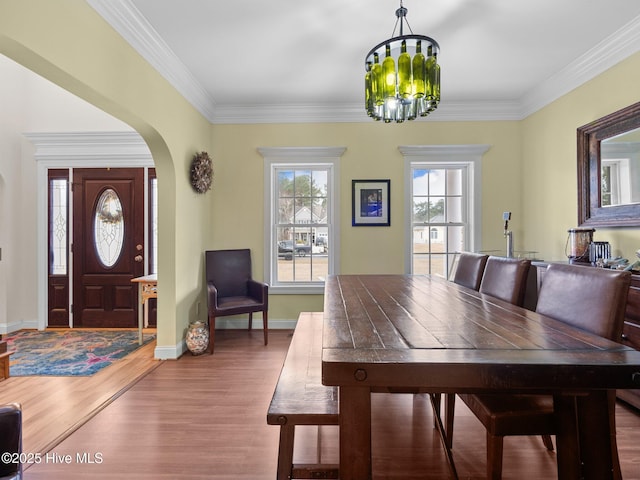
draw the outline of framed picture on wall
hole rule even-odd
[[[352,180],[352,226],[390,226],[390,180]]]

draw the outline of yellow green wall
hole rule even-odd
[[[640,100],[640,53],[637,53],[590,81],[525,119],[522,128],[523,136],[522,144],[523,200],[525,220],[524,229],[525,248],[539,250],[545,260],[566,260],[565,249],[568,228],[577,227],[577,148],[576,129],[597,119]],[[613,229],[597,228],[593,238],[598,241],[610,241],[613,253],[635,261],[634,252],[640,248],[640,228],[625,228]]]
[[[0,1],[0,52],[135,128],[149,145],[156,165],[159,189],[159,265],[158,338],[158,352],[173,352],[181,343],[189,320],[194,317],[194,304],[202,290],[202,252],[208,237],[208,226],[211,216],[209,198],[194,193],[189,184],[189,165],[195,152],[210,148],[211,126],[186,100],[143,59],[83,0]]]
[[[341,273],[404,272],[404,195],[403,160],[398,145],[487,144],[491,146],[482,161],[482,250],[504,250],[502,211],[511,210],[516,250],[537,250],[546,261],[563,259],[567,229],[576,225],[576,128],[638,100],[637,89],[640,78],[640,55],[636,55],[522,121],[500,122],[419,122],[396,125],[373,123],[246,125],[211,125],[82,0],[0,0],[0,52],[134,127],[148,143],[157,168],[160,193],[158,349],[177,349],[189,320],[205,316],[202,251],[212,248],[249,247],[253,252],[256,278],[263,277],[263,160],[256,148],[274,146],[346,146],[340,165]],[[391,227],[351,228],[351,179],[387,178],[391,180]],[[188,182],[189,164],[194,152],[207,149],[213,157],[215,174],[213,190],[205,195],[195,195]],[[278,295],[271,299],[270,318],[292,319],[302,310],[321,310],[323,297]],[[639,229],[596,231],[596,240],[610,240],[615,252],[630,257],[640,245]]]
[[[215,220],[211,236],[212,247],[248,246],[253,250],[257,276],[261,276],[263,260],[263,161],[256,149],[263,146],[347,146],[341,161],[341,273],[402,273],[404,254],[404,198],[403,159],[397,147],[401,145],[456,144],[488,144],[492,146],[482,159],[482,250],[504,250],[502,211],[512,211],[510,226],[514,233],[515,249],[537,251],[538,258],[550,261],[565,260],[567,229],[577,226],[577,171],[576,128],[638,101],[637,86],[640,82],[640,54],[637,54],[520,122],[422,122],[387,125],[377,123],[349,124],[213,125],[213,149],[217,168],[212,199]],[[351,180],[363,178],[391,178],[392,224],[390,228],[352,228],[350,222]],[[634,253],[640,246],[640,228],[597,229],[594,239],[611,242],[614,254],[634,259]],[[322,309],[322,297],[271,296],[270,318],[291,318],[291,314],[303,310]],[[241,232],[229,227],[235,222],[243,225]]]
[[[341,146],[347,148],[340,161],[340,225],[341,273],[404,273],[405,222],[404,191],[404,160],[398,145],[487,144],[491,147],[482,159],[482,208],[483,224],[482,249],[504,250],[502,211],[513,211],[513,227],[517,247],[523,224],[521,188],[522,175],[520,160],[520,122],[438,122],[428,121],[399,124],[366,123],[251,125],[216,125],[212,126],[215,173],[213,191],[213,221],[210,242],[211,248],[249,247],[252,251],[256,278],[263,278],[264,246],[263,203],[264,199],[263,158],[257,151],[257,147],[302,146]],[[364,227],[351,226],[351,179],[391,179],[391,227]],[[269,315],[271,319],[293,319],[298,311],[322,310],[322,296],[271,295]]]

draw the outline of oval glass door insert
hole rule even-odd
[[[124,240],[124,223],[122,205],[116,192],[113,189],[109,188],[102,193],[97,202],[94,217],[94,245],[99,259],[105,267],[113,267],[120,256],[123,248]]]

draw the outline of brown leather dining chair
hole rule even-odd
[[[20,404],[16,403],[0,405],[0,452],[4,454],[9,454],[18,458],[11,458],[11,460],[19,460],[19,456],[22,452],[22,412]],[[18,480],[22,478],[22,463],[19,461],[0,461],[0,480]]]
[[[492,256],[488,256],[484,260],[477,257],[477,253],[467,261],[469,266],[463,269],[463,273],[466,272],[466,284],[472,284],[476,279],[472,276],[480,270],[479,265],[483,264],[484,266],[479,283],[479,292],[508,302],[521,307],[524,301],[528,274],[531,260]],[[444,426],[446,446],[452,448],[453,429],[455,409],[455,393],[447,393],[445,397],[445,415]]]
[[[522,259],[490,256],[487,260],[480,286],[479,292],[503,300],[515,305],[522,306],[524,301],[527,279],[531,261],[527,259]]]
[[[213,355],[215,334],[215,322],[217,317],[244,314],[249,313],[248,330],[252,329],[252,316],[254,312],[262,312],[264,337],[264,345],[268,344],[268,284],[252,279],[252,269],[250,249],[235,249],[233,250],[213,250],[205,252],[209,327],[209,352]]]
[[[456,267],[452,280],[455,283],[477,291],[480,287],[481,281],[489,255],[470,252],[462,252],[458,255]]]
[[[433,392],[429,390],[396,387],[392,389],[382,389],[383,392],[398,393],[402,393],[425,394],[429,395],[434,415],[434,423],[440,434],[451,467],[455,473],[455,467],[451,452],[451,443],[450,432],[452,432],[453,427],[455,404],[455,394],[450,393],[445,395],[445,402],[444,406],[445,410],[444,424],[440,413],[442,401],[442,394],[438,392]],[[477,291],[479,288],[487,260],[489,256],[485,254],[481,254],[470,252],[460,252],[457,256],[455,263],[455,268],[451,278],[452,282],[457,284]]]
[[[621,337],[624,320],[624,313],[630,281],[630,273],[575,265],[551,264],[544,274],[536,311],[547,316],[617,342]],[[518,394],[460,394],[459,396],[485,427],[487,443],[487,479],[501,479],[503,437],[515,435],[537,435],[550,436],[555,433],[552,395]],[[614,468],[614,478],[621,478],[615,439],[615,391],[609,391],[608,395],[609,407],[609,421],[612,434],[612,456]],[[549,437],[545,444],[549,450],[554,449]]]
[[[479,290],[485,268],[489,255],[470,252],[461,252],[457,255],[455,270],[452,277],[452,282],[465,287],[477,291]],[[447,448],[450,449],[452,445],[451,433],[453,428],[453,424],[455,411],[455,394],[450,393],[445,395],[444,409],[445,409],[444,423],[442,427],[444,434],[444,441]],[[435,412],[439,412],[441,407],[441,394],[437,393],[431,393],[431,398]],[[436,419],[437,423],[441,419]]]

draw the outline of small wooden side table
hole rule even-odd
[[[6,341],[2,341],[0,335],[0,381],[9,378],[10,374],[9,370],[10,360],[10,356],[14,352],[10,351],[7,351],[7,345]]]
[[[138,283],[138,297],[140,302],[143,307],[143,310],[139,309],[138,314],[139,344],[142,344],[143,340],[143,327],[148,327],[148,300],[151,298],[157,298],[157,274],[148,275],[134,278],[130,281],[133,283]],[[144,310],[144,318],[143,315],[143,311]]]

